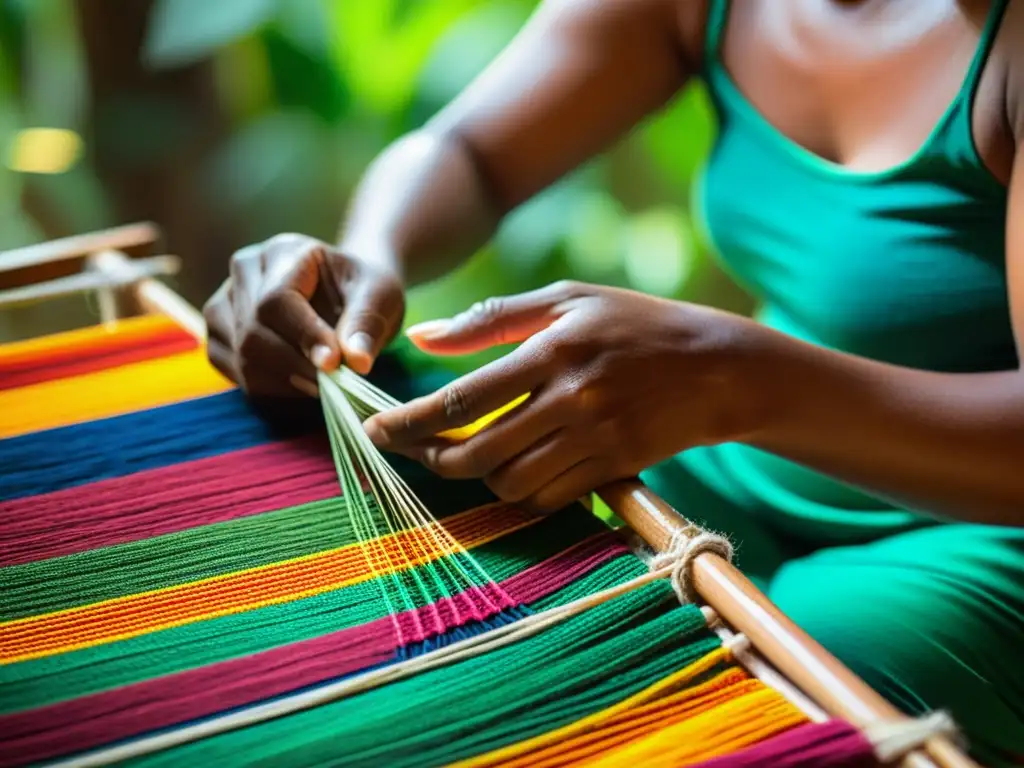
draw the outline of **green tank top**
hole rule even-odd
[[[907,161],[881,172],[855,172],[829,162],[789,140],[763,118],[737,88],[721,62],[720,49],[728,17],[727,0],[712,0],[705,43],[704,80],[718,120],[717,137],[697,189],[698,217],[726,270],[759,300],[758,319],[773,328],[815,344],[902,366],[951,372],[1009,369],[1017,364],[1005,279],[1005,225],[1007,190],[984,166],[974,146],[971,128],[972,101],[1007,0],[994,0],[977,51],[959,92],[920,149]],[[843,538],[876,535],[921,523],[924,519],[797,465],[749,447],[728,445],[693,453],[693,469],[724,491],[741,495],[807,533]]]

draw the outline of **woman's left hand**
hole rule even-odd
[[[759,387],[747,377],[763,328],[744,318],[690,304],[659,299],[628,290],[573,283],[559,283],[537,291],[483,302],[450,320],[434,321],[410,328],[407,335],[421,348],[433,354],[464,354],[501,344],[523,342],[516,350],[436,392],[366,421],[367,432],[379,448],[407,455],[447,478],[482,478],[499,498],[544,510],[557,509],[612,480],[628,477],[688,447],[741,440],[757,427]],[[436,436],[443,431],[470,424],[529,391],[529,399],[466,441],[456,443]]]

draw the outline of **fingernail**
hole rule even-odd
[[[373,340],[366,332],[356,332],[349,337],[347,344],[350,352],[361,354],[372,357],[374,344]]]
[[[451,326],[452,322],[450,319],[437,319],[416,324],[409,327],[406,331],[407,336],[419,338],[427,341],[446,335]]]
[[[311,350],[310,357],[311,362],[319,369],[324,369],[328,363],[331,356],[331,352],[330,348],[322,344],[315,344]]]

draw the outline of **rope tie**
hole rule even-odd
[[[928,741],[936,737],[945,736],[959,741],[959,733],[955,723],[949,714],[944,711],[935,711],[921,717],[894,722],[883,721],[866,726],[863,731],[864,735],[873,744],[876,755],[880,762],[888,764],[926,745]]]
[[[705,553],[714,553],[731,563],[734,551],[731,543],[724,535],[704,530],[692,523],[674,532],[670,545],[666,551],[653,557],[648,564],[650,570],[657,571],[671,567],[671,585],[682,605],[697,602],[698,596],[692,579],[693,564],[699,556]]]

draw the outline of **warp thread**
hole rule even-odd
[[[876,755],[880,762],[887,764],[924,746],[933,738],[943,736],[954,740],[958,746],[963,746],[962,737],[952,717],[946,711],[938,710],[916,718],[892,722],[886,721],[870,724],[864,728],[864,736],[873,744]]]
[[[734,555],[733,545],[725,535],[701,529],[698,525],[690,523],[674,533],[668,549],[650,559],[648,563],[649,570],[656,571],[671,567],[671,584],[680,602],[686,604],[697,602],[698,596],[693,578],[693,564],[699,556],[705,553],[717,554],[731,563]]]

